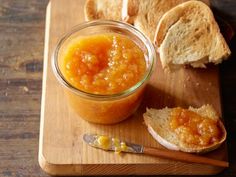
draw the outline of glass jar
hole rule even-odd
[[[58,80],[63,87],[67,96],[69,105],[73,108],[80,117],[90,122],[104,124],[112,124],[117,123],[127,118],[136,111],[141,102],[143,95],[145,87],[154,69],[156,61],[156,54],[153,46],[149,39],[146,38],[142,33],[132,26],[128,24],[116,21],[97,20],[83,23],[77,26],[64,36],[60,40],[55,49],[53,53],[52,60],[52,67],[55,75]],[[62,68],[63,59],[62,55],[67,45],[74,39],[80,37],[89,36],[97,34],[108,34],[106,33],[119,34],[126,36],[137,44],[143,52],[145,57],[146,63],[146,70],[144,74],[142,79],[130,88],[119,93],[103,95],[96,94],[90,93],[80,90],[76,88],[67,81],[63,75]]]

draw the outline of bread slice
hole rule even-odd
[[[84,8],[85,19],[88,21],[89,20],[105,19],[110,20],[122,20],[121,18],[122,4],[122,0],[86,0],[86,2]]]
[[[181,4],[173,8],[162,16],[156,30],[154,43],[158,48],[160,55],[161,62],[164,69],[170,69],[178,67],[182,65],[188,64],[194,67],[198,67],[205,68],[205,64],[210,62],[216,64],[220,63],[230,55],[230,50],[222,35],[211,10],[207,5],[199,1],[192,0]]]
[[[215,111],[210,105],[205,105],[199,108],[195,108],[189,107],[189,111],[190,110],[206,118],[218,120],[219,125],[218,123],[220,130],[221,128],[222,135],[221,140],[208,146],[203,146],[190,144],[185,142],[178,138],[177,134],[170,127],[170,119],[171,119],[170,115],[173,109],[169,108],[159,109],[161,110],[153,109],[147,109],[147,112],[143,114],[144,118],[144,121],[150,133],[160,144],[169,149],[174,150],[178,150],[186,152],[197,153],[203,153],[211,151],[217,148],[225,141],[226,137],[226,131],[223,124],[219,119],[216,112]]]
[[[134,26],[144,33],[152,42],[154,39],[155,33],[157,25],[161,17],[169,10],[177,5],[187,1],[189,0],[123,0],[122,13],[122,19],[129,23],[134,24]],[[207,3],[208,2],[209,4],[208,0],[203,0]]]

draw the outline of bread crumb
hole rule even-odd
[[[199,86],[201,84],[198,82],[197,81],[196,86]]]
[[[29,91],[28,87],[24,86],[23,89],[26,93],[27,92]]]
[[[5,94],[6,98],[8,95],[8,93],[6,91]]]
[[[4,69],[2,69],[1,73],[3,74],[1,75],[6,75],[6,73]]]

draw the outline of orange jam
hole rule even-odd
[[[181,141],[182,141],[190,145],[205,146],[213,144],[220,141],[222,134],[218,121],[213,119],[203,117],[200,115],[190,110],[179,108],[175,108],[171,113],[170,126],[173,131],[177,134]]]
[[[133,86],[142,79],[146,70],[146,64],[144,55],[141,49],[130,39],[122,35],[116,34],[99,34],[86,37],[80,37],[75,40],[71,41],[65,50],[63,64],[62,68],[63,74],[66,79],[70,84],[79,89],[86,92],[97,94],[112,94],[116,93],[121,92]]]
[[[114,138],[110,138],[107,136],[102,135],[98,135],[93,145],[99,148],[101,148],[105,150],[109,150],[113,149],[116,153],[119,153],[123,151],[127,151],[128,149],[128,147],[125,142],[118,140],[120,139]]]

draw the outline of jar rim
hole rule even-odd
[[[84,22],[80,24],[75,26],[68,32],[63,35],[58,42],[52,54],[51,63],[54,74],[59,82],[65,87],[77,95],[87,98],[90,98],[102,100],[118,99],[129,96],[142,86],[145,82],[149,80],[153,72],[156,61],[156,55],[154,47],[150,40],[141,32],[133,26],[129,24],[118,21],[110,20],[96,20],[92,21]],[[150,64],[141,80],[131,87],[127,89],[117,93],[111,94],[97,94],[84,91],[79,89],[75,87],[67,81],[60,70],[58,63],[58,54],[63,44],[69,37],[75,33],[88,27],[95,26],[104,26],[106,25],[110,25],[121,28],[127,30],[131,32],[142,41],[147,49],[148,53],[148,60],[151,61]]]

